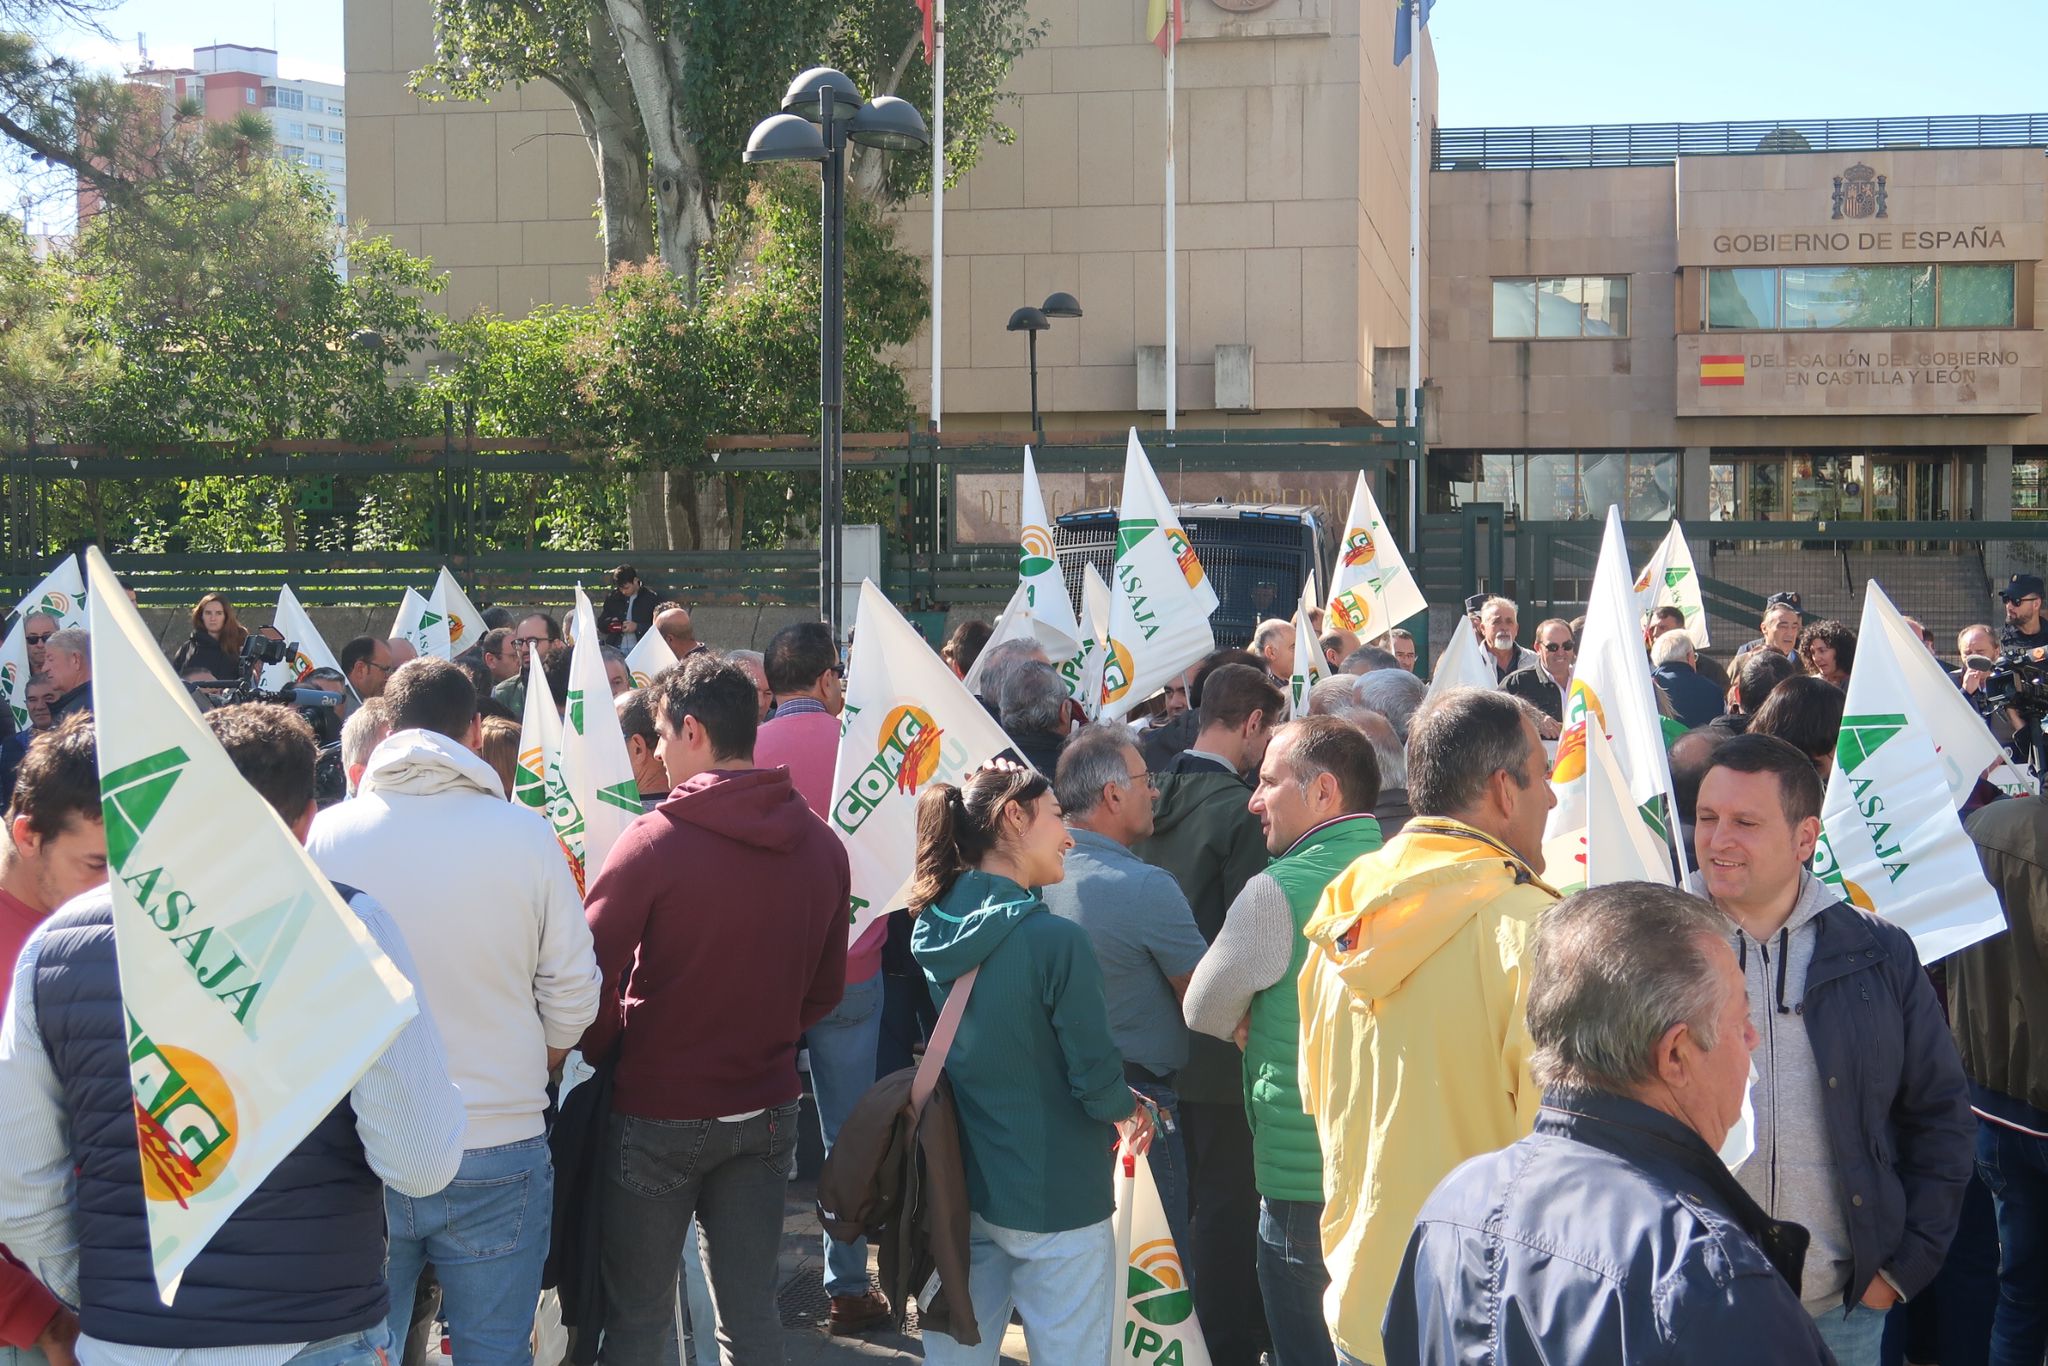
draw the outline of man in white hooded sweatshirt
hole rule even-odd
[[[598,1013],[599,977],[580,897],[557,839],[543,816],[509,802],[495,770],[475,752],[481,741],[474,686],[465,672],[447,661],[421,657],[396,670],[383,693],[392,733],[373,750],[356,798],[319,814],[307,846],[321,870],[376,897],[399,926],[419,968],[419,984],[439,1025],[468,1119],[458,1177],[444,1193],[422,1201],[387,1191],[392,1333],[401,1342],[410,1320],[412,1291],[424,1261],[437,1268],[450,1335],[467,1358],[500,1363],[530,1362],[529,1336],[549,1241],[553,1178],[543,1121],[548,1077]]]

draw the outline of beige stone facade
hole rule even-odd
[[[1179,390],[1184,426],[1319,426],[1391,416],[1391,393],[1407,346],[1408,76],[1388,62],[1396,0],[1277,0],[1246,14],[1191,0],[1177,74]],[[954,430],[1025,429],[1030,393],[1025,339],[1004,329],[1012,310],[1060,289],[1076,294],[1087,313],[1040,336],[1040,401],[1049,429],[1157,422],[1139,410],[1139,350],[1165,343],[1164,61],[1142,32],[1144,0],[1033,0],[1047,37],[1015,65],[1005,118],[1019,133],[1013,146],[992,145],[946,200],[945,425]],[[420,0],[346,0],[352,212],[356,224],[432,257],[450,276],[441,304],[457,316],[482,306],[517,316],[541,304],[583,301],[603,259],[591,208],[597,191],[589,153],[568,103],[544,85],[508,91],[485,104],[423,102],[406,90],[407,74],[431,57],[431,7]],[[1217,347],[1251,347],[1255,410],[1217,410],[1213,364]],[[921,409],[929,393],[930,333],[900,358]],[[903,245],[929,257],[930,206],[912,203],[902,215]],[[1434,124],[1435,68],[1424,37],[1425,124]]]

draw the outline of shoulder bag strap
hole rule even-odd
[[[947,1055],[953,1042],[979,969],[978,965],[954,981],[913,1080],[910,1096],[912,1117],[920,1115],[935,1088]]]

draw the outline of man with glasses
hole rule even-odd
[[[340,656],[342,670],[357,696],[365,700],[381,696],[396,665],[388,642],[380,637],[360,636],[349,641],[343,646]]]
[[[2048,645],[2048,630],[2042,621],[2044,584],[2042,577],[2030,574],[2014,574],[1999,595],[2005,604],[2006,625],[2001,637],[2001,644],[2006,648],[2030,649]]]
[[[1517,670],[1500,684],[1504,691],[1531,704],[1544,714],[1545,722],[1539,724],[1539,733],[1546,739],[1558,738],[1576,661],[1576,643],[1569,623],[1561,619],[1548,619],[1538,624],[1535,632],[1537,665]]]
[[[494,700],[507,707],[516,715],[523,716],[529,660],[533,652],[545,652],[548,646],[562,640],[560,625],[549,614],[536,612],[525,615],[513,624],[509,651],[517,661],[517,670],[494,687],[491,694]]]
[[[59,621],[53,616],[37,613],[26,617],[23,629],[31,673],[41,673],[45,664],[45,651],[50,638],[59,628]]]
[[[1155,788],[1140,751],[1123,726],[1090,726],[1069,739],[1060,754],[1054,788],[1074,844],[1066,859],[1065,879],[1041,891],[1048,909],[1085,930],[1101,967],[1112,1036],[1125,1062],[1126,1081],[1158,1106],[1164,1123],[1151,1149],[1150,1165],[1176,1246],[1186,1247],[1187,1181],[1175,1078],[1188,1059],[1189,1038],[1181,1003],[1207,945],[1185,897],[1170,873],[1139,860],[1130,847],[1154,833]]]

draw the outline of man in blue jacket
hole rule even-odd
[[[1723,715],[1726,709],[1724,692],[1698,673],[1696,646],[1690,632],[1670,629],[1658,637],[1650,646],[1654,681],[1670,703],[1680,722],[1689,730],[1703,727]]]
[[[1715,1153],[1739,1118],[1756,1033],[1749,1022],[1743,980],[1720,916],[1700,899],[1663,886],[1624,882],[1582,892],[1548,910],[1536,934],[1527,1015],[1544,1100],[1531,1137],[1463,1164],[1439,1185],[1418,1218],[1384,1321],[1387,1366],[1473,1360],[1512,1366],[1557,1362],[1824,1363],[1830,1360],[1797,1295],[1807,1235],[1796,1225],[1774,1221],[1751,1199]]]

